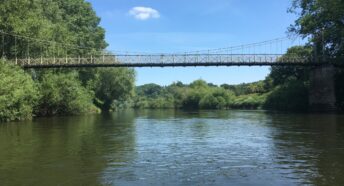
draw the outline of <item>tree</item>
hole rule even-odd
[[[5,46],[4,51],[5,56],[1,56],[3,52],[1,51],[0,57],[12,58],[16,57],[20,58],[44,56],[53,57],[97,55],[106,48],[107,44],[105,41],[105,30],[99,26],[100,20],[97,16],[90,3],[84,0],[10,0],[0,2],[0,31],[5,32],[10,34],[4,35]],[[123,99],[130,97],[133,91],[134,77],[134,70],[124,69],[89,69],[40,71],[36,70],[29,71],[40,88],[39,89],[42,96],[35,110],[36,115],[55,115],[78,114],[83,112],[94,111],[91,100],[93,101],[104,110],[109,110],[114,99]],[[6,82],[17,76],[8,76]],[[13,94],[16,90],[8,89],[14,91],[7,94]],[[115,103],[124,103],[122,100]],[[12,73],[17,73],[15,68]],[[16,78],[12,80],[16,83]],[[31,107],[36,106],[32,103]]]
[[[320,54],[324,53],[327,56],[338,57],[343,57],[344,51],[344,0],[293,0],[293,4],[289,11],[299,15],[299,18],[295,22],[289,29],[290,32],[298,34],[304,37],[311,37],[311,41],[316,47],[317,53]]]
[[[37,109],[35,110],[37,115],[41,116],[64,115],[72,115],[79,114],[96,110],[92,103],[92,93],[82,86],[78,79],[78,75],[76,72],[64,73],[54,73],[48,72],[43,75],[41,80],[39,84],[41,96]]]
[[[207,109],[215,109],[222,108],[219,106],[222,106],[218,99],[211,94],[209,94],[202,98],[199,102],[200,108]],[[222,105],[225,106],[225,103]]]
[[[178,82],[174,82],[171,86],[183,87],[187,86],[185,85],[180,81],[176,81]]]
[[[135,75],[135,71],[131,69],[123,68],[103,68],[105,69],[100,69],[98,73],[96,78],[90,82],[91,89],[93,89],[95,93],[95,105],[101,108],[102,112],[108,112],[111,110],[111,106],[114,100],[124,100],[129,98],[133,95],[134,91]]]
[[[271,74],[270,72],[269,78],[271,78],[275,86],[280,85],[281,85],[288,82],[289,81],[299,80],[300,81],[308,81],[309,77],[309,69],[305,68],[306,67],[285,66],[273,66],[271,69]],[[280,60],[284,58],[290,58],[288,59],[295,58],[308,58],[310,57],[312,52],[312,48],[307,46],[296,46],[288,49],[286,54],[282,56]]]
[[[275,66],[271,68],[271,72],[266,80],[266,86],[271,79],[274,87],[272,91],[268,95],[264,104],[264,108],[269,109],[284,110],[303,111],[307,110],[308,106],[308,98],[309,71],[310,69],[304,67],[284,66]],[[312,52],[312,48],[308,46],[297,46],[289,48],[286,54],[281,57],[280,62],[285,58],[309,58]]]
[[[100,51],[106,48],[107,44],[105,41],[105,30],[99,26],[100,22],[100,18],[97,16],[90,3],[83,0],[57,0],[58,3],[63,12],[63,21],[67,24],[68,30],[72,36],[70,43],[73,43],[78,46],[83,48],[78,51],[78,55],[95,55]]]
[[[203,89],[208,88],[208,85],[206,81],[199,79],[201,80],[197,80],[193,82],[189,85],[191,88],[196,88]]]
[[[42,20],[44,10],[43,5],[40,1],[36,0],[20,0],[18,1],[2,1],[0,5],[0,30],[11,33],[15,33],[21,35],[27,36],[29,38],[36,38],[41,39],[45,38],[49,40],[52,39],[52,30],[56,27],[51,22],[44,18]],[[22,38],[18,38],[17,43],[17,47],[15,47],[15,38],[5,34],[4,38],[6,45],[5,51],[5,55],[7,58],[12,57],[17,53],[20,57],[26,57],[26,56],[30,48],[30,55],[34,56],[38,55],[40,48],[36,42],[30,42]],[[64,26],[60,25],[62,30],[66,28]],[[55,13],[59,14],[62,12],[57,12]],[[48,6],[51,8],[53,6]]]
[[[285,110],[292,111],[307,111],[309,106],[308,101],[309,100],[308,85],[301,81],[294,80],[282,85],[278,86],[271,92],[269,94],[264,104],[264,108],[267,109]]]
[[[4,39],[6,44],[5,55],[8,58],[14,57],[15,55],[22,58],[28,55],[31,57],[37,57],[41,55],[56,56],[96,54],[106,48],[107,44],[105,41],[105,30],[99,26],[100,20],[96,15],[90,4],[84,0],[18,0],[16,1],[10,0],[1,2],[0,7],[0,30],[12,34],[6,35]],[[25,37],[15,37],[12,35],[27,36]]]
[[[207,95],[207,91],[209,91],[209,88],[208,83],[202,80],[196,80],[189,85],[189,89],[187,89],[186,94],[186,96],[182,103],[182,107],[184,108],[193,109],[198,109],[200,106],[200,101],[203,97]]]
[[[136,90],[137,95],[142,96],[144,96],[152,98],[156,98],[161,95],[163,91],[163,87],[160,86],[156,84],[151,83],[153,84],[148,84],[137,87]]]
[[[319,56],[324,55],[326,61],[329,58],[338,62],[343,62],[344,56],[344,0],[293,0],[293,5],[290,10],[290,11],[299,15],[299,17],[289,29],[290,32],[298,34],[304,37],[311,37],[310,41],[313,46],[315,46],[315,53]],[[337,104],[340,108],[344,109],[344,71],[337,69],[335,81],[336,86]],[[322,57],[318,60],[324,59]]]
[[[33,108],[37,101],[39,94],[36,85],[28,74],[18,67],[6,64],[4,61],[0,61],[0,121],[5,121],[20,120],[31,119],[32,117]]]
[[[199,104],[201,99],[206,95],[206,93],[197,89],[190,89],[186,91],[186,96],[182,101],[181,106],[182,108],[191,109],[197,109],[201,106]]]
[[[221,88],[217,88],[213,90],[212,91],[212,92],[208,94],[201,99],[199,104],[201,108],[212,109],[222,109],[228,107],[228,106],[234,99],[234,93],[230,91],[225,90]]]

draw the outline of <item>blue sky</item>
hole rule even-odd
[[[109,44],[108,49],[114,51],[165,52],[178,52],[217,48],[263,41],[286,36],[286,32],[289,25],[296,19],[295,15],[287,13],[287,9],[291,6],[291,0],[177,0],[88,0],[92,4],[98,15],[102,20],[100,25],[106,29],[106,39]],[[187,68],[137,68],[137,85],[141,85],[147,83],[156,83],[162,85],[166,85],[179,80],[185,83],[189,83],[200,78],[216,84],[237,84],[245,82],[251,82],[264,79],[269,72],[269,67],[189,67]]]

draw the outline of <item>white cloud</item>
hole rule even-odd
[[[159,18],[160,16],[159,12],[156,10],[152,8],[148,7],[134,7],[129,11],[129,15],[130,15],[139,20],[146,20],[154,18]]]

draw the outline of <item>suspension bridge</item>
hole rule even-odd
[[[335,67],[344,68],[342,59],[331,57],[326,57],[324,51],[322,55],[307,55],[303,56],[290,54],[286,55],[287,49],[294,46],[303,46],[300,42],[296,44],[295,40],[286,37],[250,44],[213,49],[194,51],[163,53],[130,52],[124,51],[105,51],[101,49],[90,48],[78,45],[39,39],[2,31],[0,29],[1,47],[0,58],[7,63],[12,63],[26,69],[57,68],[79,68],[87,67],[91,68],[100,67],[167,67],[210,66],[285,66],[312,67],[310,73],[310,84],[309,99],[310,107],[316,110],[334,110],[336,101],[334,81]]]
[[[153,53],[118,51],[111,52],[107,51],[51,41],[43,40],[6,32],[0,30],[0,35],[2,42],[2,50],[1,57],[10,63],[18,65],[24,68],[68,68],[91,67],[177,67],[200,66],[319,66],[333,64],[331,65],[342,67],[341,63],[337,63],[336,60],[323,60],[316,62],[313,57],[305,56],[283,56],[287,48],[297,45],[295,41],[286,37],[250,44],[213,49],[205,50],[168,53]]]

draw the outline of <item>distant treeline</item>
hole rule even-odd
[[[220,86],[215,85],[202,80],[195,81],[188,85],[178,82],[172,84],[168,86],[161,86],[154,84],[149,84],[136,87],[136,94],[130,107],[139,108],[147,108],[151,109],[160,108],[207,109],[266,109],[283,110],[306,111],[308,108],[308,93],[309,79],[308,75],[310,69],[302,67],[272,67],[271,72],[265,80],[252,83],[233,85],[224,84]],[[312,51],[310,47],[297,46],[289,49],[285,56],[309,56]]]
[[[163,87],[155,84],[149,84],[137,87],[136,90],[136,95],[134,98],[132,107],[137,108],[147,108],[151,109],[170,108],[197,109],[228,109],[232,108],[253,109],[261,108],[266,98],[266,92],[256,92],[249,90],[248,86],[244,85],[232,86],[229,87],[235,87],[236,90],[242,89],[245,93],[238,95],[232,90],[224,88],[230,85],[224,85],[220,87],[206,82],[202,80],[197,80],[187,85],[180,82],[174,83],[168,86]]]

